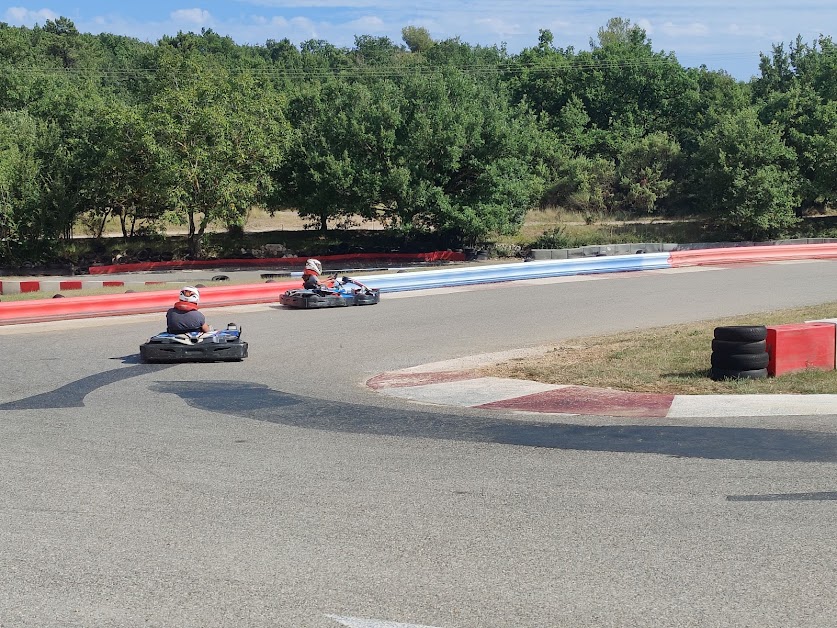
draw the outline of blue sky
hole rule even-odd
[[[821,34],[837,38],[837,0],[799,0],[792,2],[769,0],[529,0],[522,2],[503,0],[431,0],[407,4],[401,0],[238,0],[216,1],[184,0],[146,0],[118,3],[108,0],[41,0],[0,4],[0,20],[12,25],[32,26],[60,16],[70,17],[81,32],[109,32],[154,42],[162,36],[209,28],[242,44],[263,44],[269,39],[287,38],[295,44],[311,39],[323,39],[335,45],[352,47],[356,35],[386,36],[400,44],[402,27],[409,25],[425,27],[435,40],[456,37],[472,45],[505,45],[512,54],[537,44],[539,28],[553,31],[555,46],[589,49],[589,42],[611,17],[622,17],[645,28],[655,50],[673,51],[682,65],[723,69],[743,81],[758,73],[759,52],[769,53],[774,43],[788,44],[799,35],[810,44]]]

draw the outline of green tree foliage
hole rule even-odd
[[[680,146],[665,133],[656,132],[634,141],[624,143],[618,157],[617,176],[619,180],[620,191],[626,207],[640,213],[654,213],[658,207],[658,201],[665,198],[671,190],[674,183],[672,175],[676,161],[680,153]]]
[[[241,225],[251,207],[262,203],[271,191],[273,182],[271,173],[282,161],[290,132],[284,116],[284,105],[274,91],[249,72],[232,72],[202,56],[162,48],[158,63],[157,87],[147,105],[147,116],[155,139],[160,175],[159,185],[164,189],[170,218],[188,226],[189,247],[193,255],[200,255],[203,236],[209,224]]]
[[[830,38],[822,36],[810,46],[798,38],[786,53],[783,45],[775,45],[771,56],[761,55],[761,76],[753,82],[753,92],[760,107],[760,117],[765,122],[775,122],[782,128],[788,143],[796,152],[800,171],[804,178],[802,193],[804,206],[834,205],[837,201],[837,47]]]
[[[538,144],[534,120],[523,111],[510,107],[506,97],[460,71],[448,70],[430,76],[418,74],[407,77],[401,87],[403,96],[400,128],[396,129],[397,157],[391,161],[399,165],[399,176],[391,176],[382,201],[396,211],[401,228],[435,231],[446,234],[455,242],[473,243],[494,233],[512,233],[521,225],[527,211],[540,195],[542,183],[536,168],[537,156],[533,151]]]
[[[2,257],[7,260],[17,259],[22,254],[36,252],[36,246],[48,229],[49,217],[45,212],[47,191],[42,162],[39,156],[49,143],[45,138],[52,135],[45,125],[24,111],[7,111],[0,112],[0,238]]]
[[[701,169],[700,196],[708,212],[715,216],[717,223],[732,236],[752,240],[782,236],[799,221],[795,211],[799,203],[799,177],[796,167],[796,155],[782,140],[780,129],[775,125],[765,125],[760,122],[756,110],[751,107],[735,113],[722,116],[714,127],[703,136],[696,161]]]
[[[374,214],[373,207],[380,197],[382,184],[381,173],[388,168],[387,159],[392,156],[395,142],[395,129],[398,125],[398,94],[392,83],[376,82],[371,87],[359,82],[353,83],[331,80],[321,83],[313,83],[303,87],[289,105],[288,117],[296,132],[286,163],[277,173],[281,204],[296,207],[301,217],[311,219],[322,231],[327,229],[329,220],[336,222],[352,214],[370,218]]]
[[[616,189],[618,183],[615,164],[613,160],[601,157],[588,157],[580,154],[557,162],[553,167],[551,181],[543,200],[544,204],[561,206],[583,213],[591,222],[597,217],[611,212],[615,206]]]
[[[93,235],[100,237],[110,216],[118,216],[124,238],[132,237],[140,230],[146,230],[162,219],[165,206],[162,191],[157,184],[165,175],[156,159],[159,149],[145,115],[145,109],[138,105],[130,105],[114,98],[99,102],[93,113],[83,149],[78,154],[78,168],[87,173],[80,191],[80,201],[85,210],[85,217]]]
[[[523,51],[518,57],[519,71],[509,82],[515,98],[537,111],[543,132],[552,134],[565,151],[557,150],[552,161],[552,177],[542,204],[560,203],[592,215],[620,208],[646,213],[658,211],[660,201],[669,196],[674,187],[681,137],[687,139],[693,121],[688,115],[701,106],[699,85],[696,78],[679,65],[673,55],[654,51],[643,29],[621,18],[614,18],[600,30],[589,51],[577,53],[571,48],[557,48],[551,31],[542,29],[537,47]]]
[[[406,26],[401,31],[403,40],[410,51],[414,53],[424,52],[430,49],[435,43],[426,28],[414,26]]]
[[[241,226],[250,207],[270,202],[270,209],[293,207],[319,228],[343,226],[356,217],[375,218],[408,235],[433,234],[449,245],[471,244],[517,230],[530,206],[564,205],[594,218],[617,210],[639,213],[709,212],[730,238],[760,238],[792,231],[800,212],[837,205],[837,51],[830,37],[778,46],[761,58],[761,76],[745,84],[722,72],[682,67],[672,53],[655,50],[643,29],[623,18],[613,18],[592,37],[588,51],[559,46],[551,31],[542,28],[536,45],[512,56],[502,47],[472,46],[458,38],[435,41],[424,27],[408,26],[401,31],[404,46],[380,36],[358,35],[352,48],[340,48],[317,38],[300,43],[269,40],[262,46],[243,46],[211,30],[165,36],[157,44],[105,33],[94,35],[79,32],[70,18],[62,17],[33,28],[0,26],[0,188],[4,255],[19,254],[68,235],[81,218],[97,233],[109,217],[120,216],[124,236],[171,220],[188,226],[194,255],[209,225]]]

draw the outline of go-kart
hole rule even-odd
[[[367,287],[355,279],[344,276],[339,280],[336,275],[331,278],[328,287],[320,287],[313,289],[296,289],[288,290],[280,296],[280,304],[292,308],[325,308],[377,304],[380,299],[380,290]]]
[[[241,329],[231,322],[226,329],[203,332],[174,333],[164,332],[151,337],[148,342],[140,346],[140,357],[143,362],[180,362],[203,361],[241,361],[248,356],[248,343],[241,340]]]

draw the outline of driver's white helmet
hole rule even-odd
[[[200,295],[198,289],[191,286],[187,286],[182,288],[179,294],[179,300],[194,303],[198,303],[200,299]]]
[[[311,270],[318,274],[318,275],[322,274],[322,266],[320,262],[316,259],[308,259],[305,264],[305,270]]]

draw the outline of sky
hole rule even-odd
[[[230,37],[239,44],[263,45],[268,40],[288,39],[296,45],[311,39],[321,39],[339,47],[353,47],[357,35],[388,37],[395,43],[402,44],[401,31],[404,26],[424,27],[435,41],[457,37],[470,45],[503,46],[512,54],[537,45],[540,29],[551,30],[556,47],[588,50],[599,29],[614,17],[624,18],[645,29],[655,51],[673,52],[682,66],[724,70],[741,81],[758,74],[759,53],[770,54],[774,43],[787,46],[799,36],[810,45],[822,34],[837,40],[837,0],[526,0],[429,0],[413,3],[396,0],[144,0],[116,2],[112,0],[20,0],[16,3],[0,4],[0,20],[14,26],[33,26],[63,16],[71,19],[79,31],[89,33],[109,32],[151,42],[180,31],[199,33],[203,27]]]

